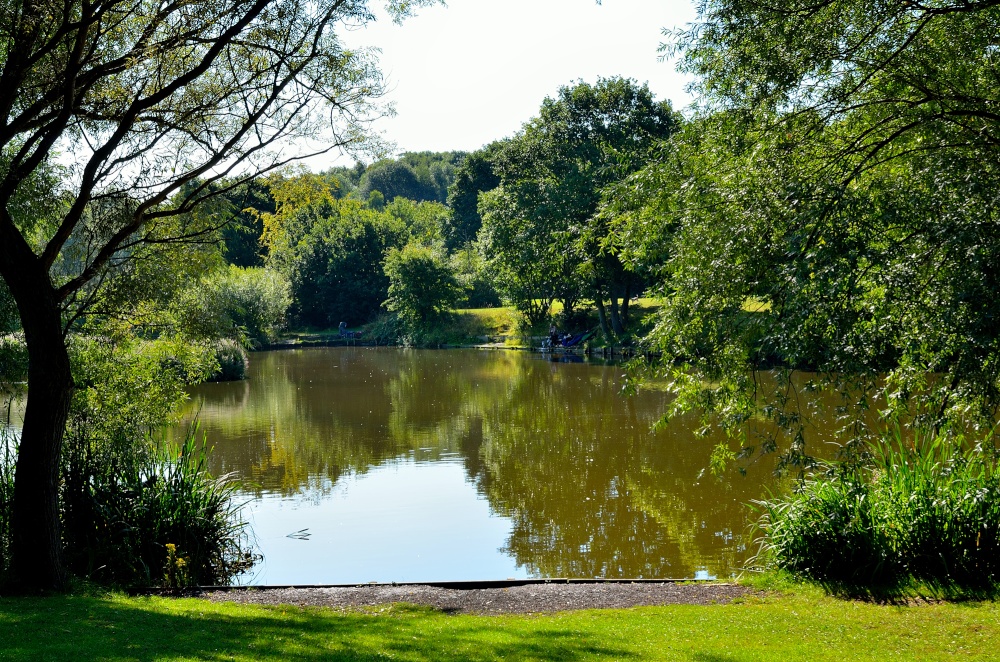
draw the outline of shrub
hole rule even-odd
[[[388,310],[395,312],[411,331],[423,325],[434,321],[463,298],[464,290],[444,254],[442,245],[430,246],[410,243],[401,249],[391,249],[387,252],[384,264],[384,270],[389,279],[388,298],[384,304]]]
[[[209,378],[209,381],[220,382],[245,380],[249,366],[249,360],[246,350],[237,342],[233,340],[221,340],[213,344],[214,355],[219,367]]]
[[[151,453],[114,462],[114,468],[85,453],[75,455],[68,464],[65,506],[77,521],[67,528],[67,560],[74,571],[101,582],[129,586],[223,584],[251,568],[255,561],[234,495],[237,485],[226,477],[214,478],[205,470],[206,454],[190,434],[180,448],[162,448]]]
[[[203,278],[195,285],[184,292],[175,306],[181,329],[188,335],[212,339],[227,338],[245,340],[250,346],[259,346],[272,342],[284,325],[286,312],[291,304],[291,284],[286,277],[273,270],[265,268],[246,268],[230,265]]]
[[[1000,582],[1000,475],[995,448],[990,445],[967,446],[961,436],[920,435],[912,442],[905,442],[897,432],[873,448],[874,466],[844,471],[835,477],[812,480],[790,497],[765,501],[761,524],[765,534],[765,550],[779,567],[824,582],[892,586],[915,580],[934,585],[979,588]]]
[[[175,545],[174,569],[179,558],[184,560],[187,574],[172,573],[173,579],[221,584],[249,562],[241,526],[235,519],[231,499],[232,488],[211,478],[204,470],[204,453],[196,449],[190,438],[178,452],[170,453],[151,442],[153,433],[172,418],[185,396],[185,385],[200,379],[213,362],[208,348],[179,342],[77,337],[70,343],[76,389],[64,441],[62,469],[61,511],[65,554],[70,570],[99,581],[130,585],[160,584],[166,571],[167,543]]]

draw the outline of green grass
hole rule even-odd
[[[1000,649],[1000,609],[996,603],[944,603],[913,606],[887,606],[837,600],[808,587],[783,595],[728,605],[688,606],[570,612],[546,615],[489,617],[448,615],[425,608],[401,605],[352,611],[310,608],[222,605],[194,599],[103,597],[0,598],[0,659],[9,661],[32,660],[433,660],[637,660],[641,659],[709,661],[775,660],[988,660]]]

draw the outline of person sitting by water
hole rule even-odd
[[[555,325],[551,325],[549,331],[549,347],[555,347],[559,342],[560,338],[559,334]]]
[[[342,322],[339,323],[339,333],[340,337],[347,337],[348,335],[346,323],[342,321]]]

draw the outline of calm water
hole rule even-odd
[[[661,578],[726,577],[738,571],[749,554],[747,502],[774,488],[769,465],[751,466],[747,476],[713,477],[706,469],[714,439],[695,436],[696,420],[675,420],[665,431],[650,431],[670,400],[665,393],[649,390],[629,399],[620,395],[622,367],[548,361],[538,355],[507,351],[319,348],[254,354],[247,382],[203,385],[193,391],[192,406],[212,447],[213,473],[235,472],[245,483],[246,512],[265,560],[245,582],[258,584],[335,583],[553,577],[628,577]]]

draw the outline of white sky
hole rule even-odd
[[[447,0],[447,7],[425,8],[399,26],[383,18],[365,29],[346,36],[351,46],[376,46],[382,49],[381,64],[390,86],[389,101],[395,104],[397,115],[380,121],[375,127],[401,151],[472,151],[490,142],[511,135],[536,114],[545,96],[556,96],[559,87],[580,80],[593,83],[598,77],[623,76],[648,84],[658,100],[670,99],[677,110],[686,107],[692,99],[684,90],[687,79],[675,71],[673,63],[657,60],[662,29],[683,26],[695,18],[694,0],[604,0],[600,6],[592,0]]]

